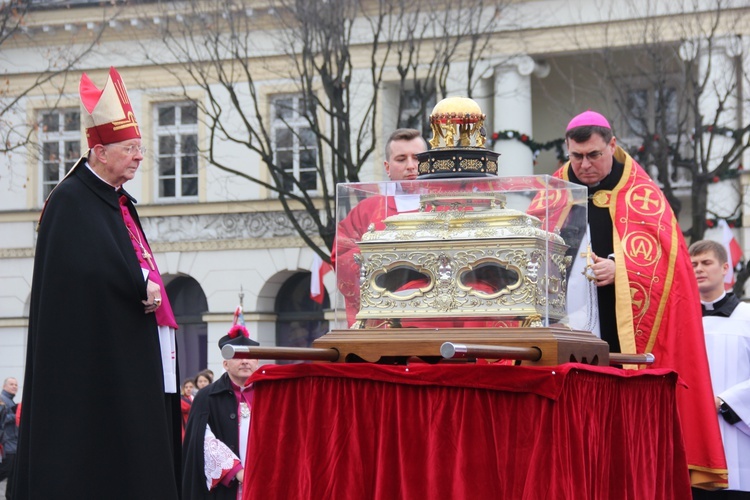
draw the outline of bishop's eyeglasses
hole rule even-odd
[[[147,150],[147,148],[142,146],[134,145],[124,146],[126,145],[113,145],[119,147],[124,148],[127,155],[133,155],[137,152],[141,154],[141,155],[145,155]]]
[[[570,152],[569,157],[573,162],[577,163],[581,163],[585,157],[587,159],[591,162],[595,161],[602,157],[604,150],[600,150],[598,151],[594,151],[582,154],[575,152]]]

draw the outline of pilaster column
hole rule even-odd
[[[491,133],[502,130],[516,130],[520,133],[532,137],[532,111],[531,78],[532,73],[541,78],[546,77],[549,73],[549,66],[545,63],[537,63],[530,56],[522,55],[513,58],[505,63],[495,67],[494,75],[495,79],[493,120]],[[527,146],[515,140],[500,140],[495,143],[495,150],[501,154],[499,161],[499,172],[501,176],[514,175],[533,175],[533,154]]]

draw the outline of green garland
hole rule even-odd
[[[505,130],[492,133],[489,144],[494,147],[498,140],[515,140],[527,146],[532,151],[534,162],[542,151],[555,149],[557,159],[562,162],[568,161],[568,157],[564,149],[565,140],[562,138],[542,143],[535,141],[527,135],[515,130]],[[706,219],[706,226],[710,228],[716,227],[719,219],[724,219],[730,228],[741,227],[742,223],[742,215],[732,218],[723,218],[715,217]],[[737,178],[744,167],[740,164],[737,169],[730,169],[715,176],[709,181],[714,183]],[[710,125],[703,127],[703,131],[715,134],[720,134],[732,138],[736,137],[737,131],[726,127],[714,127]],[[637,148],[632,148],[630,153],[637,161],[642,162],[647,159],[645,143]],[[682,159],[672,145],[667,144],[668,152],[674,159]],[[654,135],[653,141],[659,141],[659,135]]]
[[[703,133],[707,132],[713,135],[722,135],[732,139],[736,139],[742,135],[740,130],[735,129],[727,127],[716,127],[712,125],[706,125],[701,128]]]
[[[722,181],[737,179],[743,170],[743,165],[741,164],[736,168],[731,168],[715,175],[707,183],[718,183]],[[646,141],[638,147],[630,148],[629,153],[634,159],[640,163],[644,163],[652,152],[648,150]],[[736,132],[732,129],[724,128],[715,128],[711,126],[706,126],[704,130],[713,134],[720,134],[730,136]],[[667,153],[673,160],[679,163],[686,161],[676,150],[674,145],[667,143]],[[654,135],[652,141],[657,143],[660,139],[659,135]]]
[[[557,139],[543,143],[538,142],[534,140],[527,135],[514,130],[506,130],[492,133],[490,140],[490,144],[494,147],[495,143],[499,140],[515,140],[527,146],[532,151],[534,162],[541,152],[555,148],[556,152],[556,156],[559,161],[567,161],[567,155],[564,150],[563,146],[565,142],[564,138]]]

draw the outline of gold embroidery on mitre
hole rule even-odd
[[[595,206],[601,208],[605,208],[609,207],[611,199],[612,191],[610,190],[600,190],[592,195],[592,200]]]
[[[125,120],[116,121],[112,122],[114,132],[115,131],[120,130],[131,127],[134,127],[137,133],[140,135],[138,125],[132,112],[128,112],[127,117]]]
[[[119,81],[114,82],[114,86],[120,100],[124,104],[129,104],[129,97],[123,81]]]

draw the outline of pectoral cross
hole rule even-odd
[[[154,264],[153,263],[151,254],[147,251],[143,245],[140,245],[142,257],[147,261],[151,270],[155,270]]]
[[[587,246],[587,251],[580,254],[580,256],[586,258],[586,265],[582,272],[583,275],[590,281],[596,281],[596,277],[592,270],[592,267],[594,263],[592,256],[591,246],[589,243]]]
[[[140,233],[134,234],[131,230],[126,223],[126,228],[132,239],[137,243],[140,248],[142,258],[147,261],[151,270],[156,270],[156,269],[153,263],[151,254],[147,251],[143,243],[141,238]]]

